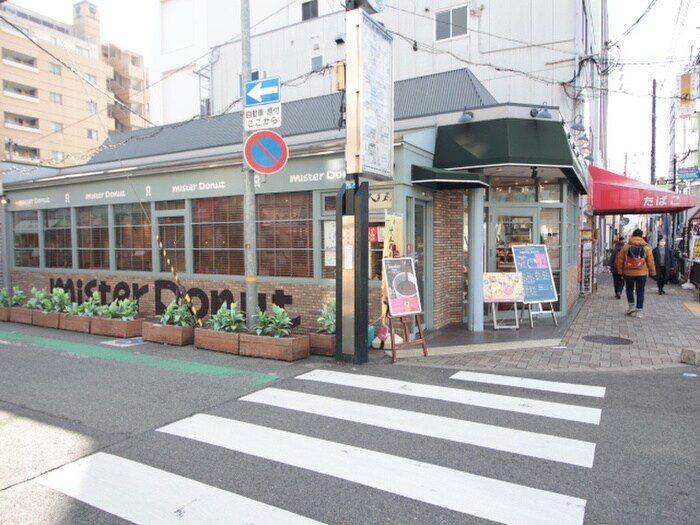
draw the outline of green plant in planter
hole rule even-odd
[[[11,297],[7,289],[8,288],[0,288],[0,307],[7,307],[11,306]]]
[[[116,300],[107,305],[101,305],[98,310],[98,315],[106,319],[131,320],[135,319],[138,314],[138,304],[137,300],[124,298],[126,299]]]
[[[23,292],[19,287],[13,287],[13,294],[10,300],[10,305],[8,306],[15,307],[22,307],[26,305],[26,297]]]
[[[321,327],[320,331],[330,335],[336,334],[336,301],[332,301],[323,306],[321,312],[321,316],[317,320],[317,321]]]
[[[85,317],[91,317],[99,315],[101,301],[99,292],[94,292],[87,300],[80,304],[76,302],[73,303],[68,306],[65,311],[70,314]]]
[[[47,311],[53,311],[53,305],[51,299],[51,294],[45,289],[38,289],[34,287],[31,290],[31,297],[27,301],[26,305],[28,309]]]
[[[280,306],[273,304],[271,314],[257,307],[257,324],[255,328],[256,334],[280,338],[289,336],[291,332],[292,322],[287,312]]]
[[[51,310],[55,312],[63,313],[67,311],[71,304],[70,294],[63,289],[57,287],[53,289],[53,290],[50,296],[51,304]]]
[[[160,324],[164,325],[186,327],[195,326],[196,320],[189,307],[180,296],[169,304],[160,319]]]
[[[245,313],[240,310],[237,302],[233,302],[229,308],[226,301],[215,314],[213,314],[210,318],[207,324],[208,328],[215,331],[219,331],[235,333],[245,331],[246,327],[246,318]]]

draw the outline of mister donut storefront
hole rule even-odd
[[[479,287],[484,271],[513,271],[511,247],[518,244],[545,244],[558,293],[557,314],[566,316],[578,296],[579,196],[587,192],[587,172],[572,146],[563,119],[533,119],[529,105],[498,104],[467,68],[396,83],[393,179],[387,182],[369,182],[369,321],[375,321],[381,314],[381,264],[389,217],[400,231],[390,233],[401,254],[414,258],[426,329],[436,330],[457,323],[476,331],[483,330],[484,308]],[[6,284],[24,289],[63,287],[79,303],[96,290],[104,302],[126,297],[138,299],[143,316],[160,314],[177,293],[173,269],[204,317],[228,301],[245,305],[243,237],[243,178],[241,113],[113,135],[86,164],[59,169],[4,165],[6,272]],[[290,160],[279,174],[255,177],[257,237],[258,303],[264,309],[275,303],[287,309],[302,331],[313,331],[322,306],[335,298],[335,196],[345,180],[344,129],[338,129],[340,94],[284,103],[281,133],[289,144]],[[427,91],[452,94],[428,104],[416,104],[417,95]],[[457,122],[466,106],[474,114],[471,122]],[[163,243],[168,259],[162,255],[157,238]]]

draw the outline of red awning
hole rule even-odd
[[[589,195],[590,203],[595,215],[626,214],[670,213],[696,207],[696,197],[673,192],[593,166],[589,167],[592,190]]]

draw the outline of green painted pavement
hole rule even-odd
[[[204,364],[192,361],[168,358],[113,349],[95,345],[34,336],[11,332],[0,331],[0,340],[11,342],[23,343],[34,347],[67,352],[93,358],[111,360],[131,364],[138,364],[146,366],[190,374],[221,378],[241,377],[256,384],[264,384],[281,378],[277,374],[253,372],[231,367]]]

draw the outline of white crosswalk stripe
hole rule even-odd
[[[603,398],[605,395],[605,388],[596,386],[580,385],[509,376],[465,371],[459,371],[449,378],[459,380],[517,387],[544,391]]]
[[[572,422],[572,431],[594,428],[575,424],[600,424],[601,410],[595,408],[378,377],[316,369],[296,377],[287,388],[265,388],[242,397],[239,411],[246,417],[269,421],[264,412],[289,410],[285,421],[319,416],[330,421],[326,426],[346,430],[345,425],[366,425],[394,432],[410,441],[416,437],[449,441],[454,447],[473,446],[520,456],[583,472],[594,465],[595,443],[555,435]],[[426,504],[503,524],[534,525],[583,525],[586,499],[549,490],[452,468],[452,464],[440,460],[441,465],[281,429],[235,418],[197,414],[157,429],[160,434],[182,439],[182,447],[208,445],[236,453],[230,455],[233,464],[240,454],[353,483],[369,491],[379,490]],[[110,454],[97,453],[37,478],[40,483],[106,512],[137,523],[320,523],[310,518],[245,497],[199,481]],[[545,432],[535,432],[386,406],[377,392],[401,396],[426,398],[428,403],[453,403],[516,413],[508,419],[521,424],[526,416],[546,416],[528,419]],[[604,397],[604,388],[467,372],[451,378],[497,386],[594,397]],[[363,396],[363,403],[344,398],[356,392]],[[313,387],[314,393],[297,391],[306,386]],[[242,410],[255,404],[260,410]],[[336,387],[351,387],[358,390],[343,390]],[[477,447],[468,453],[478,455]],[[445,413],[460,413],[451,408]]]
[[[508,524],[533,525],[580,525],[583,520],[585,500],[475,475],[447,468],[357,447],[204,414],[199,414],[159,429],[160,431],[332,476],[453,510]]]
[[[468,390],[416,383],[366,375],[352,374],[319,369],[311,371],[297,377],[296,379],[330,383],[337,385],[367,389],[402,395],[427,398],[482,407],[574,421],[593,424],[600,424],[600,409],[561,403],[555,403],[519,397],[485,393]]]
[[[245,525],[256,523],[299,525],[311,525],[319,522],[196,481],[110,454],[97,453],[37,478],[40,483],[107,512],[136,523],[183,524],[225,523],[233,525]]]
[[[596,444],[539,433],[522,431],[491,425],[355,402],[322,396],[272,388],[267,388],[243,397],[242,400],[274,406],[386,428],[397,430],[524,455],[581,466],[592,467]]]

